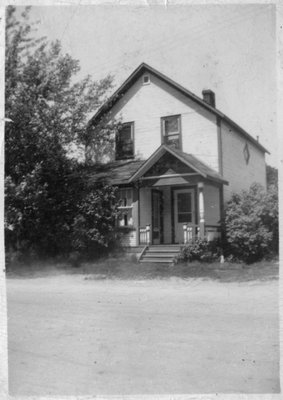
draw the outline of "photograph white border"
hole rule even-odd
[[[164,5],[164,7],[168,7],[176,5],[211,4],[216,4],[220,5],[229,4],[272,4],[276,5],[276,24],[277,46],[277,127],[279,146],[279,155],[278,159],[279,179],[280,241],[280,267],[282,264],[283,245],[282,241],[283,207],[282,191],[283,173],[282,169],[283,159],[283,6],[282,1],[258,0],[239,0],[235,1],[231,0],[200,0],[162,0],[99,0],[94,1],[80,0],[55,0],[11,1],[0,0],[0,134],[1,154],[0,158],[1,172],[0,182],[1,188],[1,199],[0,224],[1,228],[0,239],[0,330],[0,399],[9,398],[8,391],[8,362],[7,339],[7,311],[5,265],[4,234],[4,82],[5,60],[5,8],[8,4],[17,6],[24,5],[51,6],[55,5],[59,6],[74,5],[95,5],[104,4],[116,6],[127,6],[139,5],[147,7],[158,5]],[[78,400],[97,399],[166,399],[174,400],[193,399],[211,400],[213,399],[242,400],[277,400],[281,399],[283,381],[281,369],[280,376],[281,394],[185,394],[179,395],[175,394],[157,395],[131,395],[127,396],[121,395],[101,396],[94,394],[91,396],[45,396],[39,398],[43,399],[74,399]],[[279,301],[280,317],[280,362],[283,355],[282,326],[283,286],[280,268],[279,293],[281,293]],[[38,399],[38,396],[17,396],[12,399]]]

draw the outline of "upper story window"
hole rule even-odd
[[[179,149],[181,148],[181,117],[180,115],[176,115],[174,116],[163,117],[161,118],[162,130],[162,135],[163,143],[176,148]]]
[[[116,137],[116,159],[124,159],[133,158],[134,156],[134,123],[132,122],[130,123],[124,123],[118,131]]]

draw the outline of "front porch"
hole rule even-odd
[[[146,161],[137,168],[124,185],[120,185],[121,207],[121,216],[118,222],[119,227],[125,232],[123,246],[174,245],[184,245],[197,238],[207,238],[209,241],[221,237],[220,223],[223,206],[223,184],[228,184],[219,174],[201,162],[193,156],[163,145]]]
[[[207,238],[208,241],[221,237],[221,231],[220,223],[221,215],[221,205],[222,187],[219,185],[214,185],[209,182],[196,182],[200,178],[196,176],[190,178],[190,183],[186,185],[182,184],[161,185],[161,184],[149,186],[149,182],[132,188],[122,189],[123,196],[129,196],[124,202],[125,205],[121,207],[122,215],[119,221],[121,232],[124,232],[123,239],[123,245],[127,247],[144,246],[155,245],[153,246],[166,245],[184,245],[197,238]]]
[[[139,188],[139,201],[138,206],[139,222],[137,242],[138,245],[150,245],[177,244],[181,245],[186,244],[197,238],[212,240],[220,237],[220,204],[221,188],[199,182],[195,185],[180,186],[180,185],[173,186],[145,187]]]

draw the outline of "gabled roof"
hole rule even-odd
[[[140,179],[166,152],[172,155],[204,178],[219,183],[228,184],[228,182],[222,178],[219,174],[194,156],[164,145],[162,145],[146,160],[124,160],[111,162],[107,164],[96,165],[88,168],[85,171],[85,178],[89,185],[108,182],[109,184],[116,185],[126,185],[134,182]]]
[[[194,156],[190,154],[185,153],[179,150],[169,147],[165,145],[161,145],[143,164],[139,166],[135,173],[130,177],[129,182],[133,182],[139,179],[167,152],[174,156],[190,168],[192,169],[205,178],[219,183],[228,184],[228,182],[221,177],[222,176]]]
[[[270,152],[266,149],[255,139],[242,128],[232,120],[220,111],[207,103],[202,99],[174,81],[148,65],[146,63],[142,63],[127,79],[104,104],[100,107],[96,113],[89,122],[89,126],[91,124],[101,117],[105,113],[109,111],[116,103],[137,80],[140,76],[146,72],[148,72],[157,77],[161,80],[165,82],[170,86],[182,93],[185,96],[189,98],[210,112],[219,117],[229,125],[235,129],[240,133],[248,140],[254,144],[259,150],[269,153]]]

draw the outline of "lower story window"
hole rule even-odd
[[[120,227],[124,227],[133,226],[132,211],[133,210],[126,210],[128,211],[123,210],[121,213],[121,214],[118,219],[118,226]]]
[[[118,220],[118,225],[119,227],[123,227],[132,226],[133,224],[132,210],[133,204],[133,192],[131,188],[123,188],[118,191],[118,197],[120,201],[120,205],[119,208],[120,214]]]

